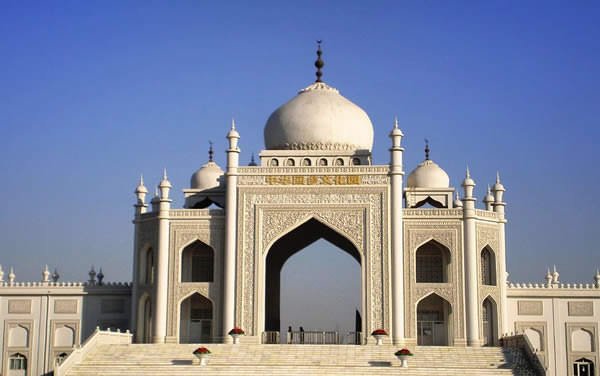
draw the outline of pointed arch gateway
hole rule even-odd
[[[453,335],[452,318],[452,306],[448,301],[437,294],[432,292],[417,303],[417,344],[423,346],[448,346],[452,344]]]
[[[212,301],[198,292],[194,292],[180,302],[180,314],[179,343],[205,343],[212,342],[213,330],[213,305]]]
[[[278,239],[268,248],[265,263],[265,295],[264,303],[265,311],[264,331],[279,331],[281,323],[280,311],[281,307],[281,271],[286,261],[295,254],[301,251],[319,239],[323,239],[331,243],[355,259],[362,268],[361,254],[355,245],[346,237],[314,217],[313,217],[292,230]],[[364,290],[364,286],[360,288]]]
[[[483,346],[493,346],[497,345],[498,341],[498,320],[497,307],[496,303],[492,297],[488,295],[484,300],[481,307],[482,327]]]

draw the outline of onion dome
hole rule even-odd
[[[496,178],[496,182],[493,187],[493,190],[496,191],[505,191],[505,189],[503,185],[501,184],[499,172],[497,172]]]
[[[459,194],[457,191],[455,194],[454,206],[457,207],[462,207],[463,205],[462,201],[460,199]]]
[[[218,187],[220,184],[221,176],[223,176],[224,172],[213,160],[213,153],[212,142],[209,149],[209,161],[201,167],[192,175],[190,185],[191,189],[203,190]]]
[[[430,148],[426,139],[425,156],[425,160],[418,165],[408,176],[407,181],[407,187],[412,188],[448,188],[450,185],[450,180],[448,175],[442,168],[429,158]]]
[[[373,142],[373,126],[366,112],[358,106],[340,94],[338,90],[321,81],[323,63],[321,57],[320,43],[317,53],[319,57],[315,65],[317,69],[317,81],[299,92],[296,96],[273,112],[268,119],[264,129],[265,149],[278,150],[366,150],[371,151]]]
[[[483,200],[484,203],[486,204],[490,203],[490,204],[494,202],[494,198],[491,191],[490,187],[488,184],[487,192]]]
[[[143,177],[141,174],[139,183],[134,192],[136,194],[142,193],[144,194],[148,193],[148,191],[144,184]]]

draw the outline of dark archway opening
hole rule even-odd
[[[295,254],[320,239],[323,239],[337,247],[351,256],[361,265],[360,254],[354,245],[345,237],[316,219],[312,218],[276,241],[270,248],[266,259],[265,284],[265,331],[270,332],[276,332],[280,331],[281,321],[281,275],[282,269],[287,260]],[[305,299],[310,300],[309,295]]]

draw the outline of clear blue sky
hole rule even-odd
[[[206,161],[208,140],[215,141],[216,159],[224,167],[225,134],[234,115],[241,135],[242,162],[261,150],[263,125],[272,111],[314,80],[315,39],[324,39],[324,80],[367,111],[375,126],[374,161],[378,164],[388,163],[388,133],[396,114],[405,135],[405,169],[407,173],[423,158],[423,138],[431,140],[432,158],[450,174],[452,184],[458,187],[468,164],[477,183],[476,194],[480,198],[499,169],[506,187],[508,266],[512,281],[542,281],[546,266],[558,265],[562,281],[589,282],[600,261],[597,236],[600,228],[598,193],[600,182],[598,153],[600,108],[600,3],[590,1],[382,2],[316,1],[213,4],[199,1],[160,2],[156,1],[4,1],[0,6],[0,169],[2,173],[0,223],[0,262],[6,270],[13,264],[19,280],[39,280],[42,264],[57,266],[64,280],[84,280],[91,263],[102,267],[109,280],[131,280],[133,191],[141,172],[149,186],[156,185],[165,166],[175,189],[175,206],[181,206],[190,175]]]

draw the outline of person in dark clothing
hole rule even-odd
[[[302,326],[301,325],[299,329],[300,333],[300,343],[303,344],[304,342],[304,330]]]

